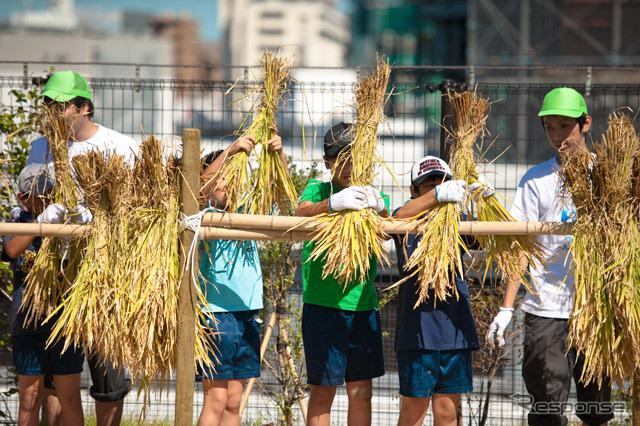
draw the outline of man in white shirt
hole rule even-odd
[[[70,137],[68,143],[68,151],[70,159],[77,155],[84,154],[93,149],[103,152],[119,154],[131,161],[138,151],[138,144],[131,138],[93,122],[94,106],[91,99],[92,93],[89,84],[82,76],[72,71],[60,71],[53,74],[46,83],[42,95],[47,105],[63,108],[66,119],[70,129]],[[99,354],[88,358],[93,385],[89,391],[95,402],[96,417],[98,426],[111,426],[120,424],[123,408],[123,400],[130,389],[131,383],[125,372],[110,364],[105,365],[99,361]],[[27,160],[27,164],[36,163],[51,164],[53,160],[48,141],[44,138],[40,138],[33,142]],[[55,403],[47,408],[47,417],[57,423]]]
[[[566,425],[568,421],[563,412],[568,398],[572,374],[575,380],[578,403],[574,411],[584,424],[592,426],[604,424],[614,417],[609,402],[611,390],[606,379],[601,390],[596,383],[586,385],[579,380],[583,369],[584,357],[577,356],[574,348],[567,349],[568,321],[574,305],[574,278],[569,250],[573,237],[569,235],[540,235],[535,237],[547,250],[547,268],[537,264],[529,265],[530,283],[538,294],[526,292],[520,308],[525,312],[525,332],[522,374],[528,391],[534,399],[528,418],[529,425]],[[571,201],[561,199],[558,173],[563,157],[586,149],[586,132],[590,129],[591,121],[584,98],[574,89],[563,87],[551,90],[545,97],[539,114],[549,143],[558,152],[557,156],[528,170],[518,186],[511,213],[519,221],[565,222],[575,220],[575,207]],[[503,304],[491,325],[487,337],[489,343],[504,344],[504,332],[510,321],[514,310],[513,305],[521,283],[510,279],[507,283]]]

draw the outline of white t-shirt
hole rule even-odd
[[[129,137],[108,128],[98,125],[98,130],[94,136],[85,141],[68,141],[68,151],[70,160],[77,155],[85,154],[93,149],[107,154],[113,153],[124,156],[125,160],[132,162],[134,157],[138,154],[139,146],[136,141]],[[44,138],[39,138],[33,142],[27,160],[27,164],[36,163],[48,164],[54,162],[50,151],[48,141]]]
[[[569,250],[573,239],[573,235],[539,235],[535,237],[548,251],[546,256],[548,270],[538,264],[529,266],[532,287],[537,291],[538,296],[527,292],[521,305],[522,309],[526,312],[543,317],[556,318],[569,318],[574,304],[574,277],[572,261]],[[575,207],[571,201],[561,199],[559,178],[558,171],[560,167],[555,157],[528,170],[519,183],[513,205],[510,212],[515,219],[521,221],[564,222],[575,221]]]

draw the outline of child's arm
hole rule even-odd
[[[249,155],[255,143],[255,139],[251,137],[242,137],[237,140],[220,154],[205,170],[201,175],[200,180],[200,199],[199,204],[201,209],[205,208],[209,199],[214,202],[214,206],[222,208],[226,205],[226,194],[224,190],[224,182],[217,183],[216,175],[222,166],[224,162],[228,157],[232,156],[241,150],[246,151]]]
[[[11,259],[15,259],[22,255],[26,250],[32,243],[36,237],[34,236],[15,236],[4,243],[3,248],[5,254]]]
[[[309,201],[304,201],[299,204],[296,212],[296,216],[310,217],[313,216],[330,211],[329,203],[329,199],[325,199],[316,203]]]
[[[517,293],[521,285],[520,277],[522,274],[516,277],[507,277],[507,281],[505,289],[504,299],[499,311],[490,325],[485,339],[491,348],[496,344],[499,346],[505,345],[505,341],[504,337],[505,331],[509,324],[512,318],[514,310],[514,305]],[[523,257],[519,260],[523,273],[528,266],[527,260]]]
[[[412,199],[401,207],[394,213],[394,217],[402,219],[414,217],[424,212],[435,205],[437,203],[436,198],[436,192],[434,187],[424,194],[416,198]]]

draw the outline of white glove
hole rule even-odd
[[[439,202],[463,202],[465,199],[465,192],[466,182],[463,180],[450,180],[443,183],[435,187],[436,195],[436,200]]]
[[[92,220],[92,214],[88,208],[84,204],[79,204],[71,211],[70,217],[71,223],[82,225],[90,223]]]
[[[505,344],[504,334],[506,329],[510,323],[513,315],[514,308],[505,308],[501,307],[499,313],[495,317],[493,321],[490,325],[486,336],[486,340],[490,347],[494,347],[495,342],[500,346],[504,346]]]
[[[339,192],[332,195],[329,199],[330,210],[334,211],[349,210],[360,210],[366,207],[367,192],[364,188],[357,186],[352,186],[346,188]]]
[[[367,186],[363,188],[367,191],[366,202],[366,206],[364,207],[370,208],[377,212],[381,212],[387,207],[383,199],[380,195],[378,191],[372,186]]]
[[[62,205],[58,204],[51,204],[45,208],[45,209],[37,218],[37,223],[48,223],[57,224],[61,224],[67,211]]]
[[[15,221],[16,220],[20,217],[20,214],[24,211],[26,211],[21,207],[16,207],[12,209],[10,213],[10,219]]]
[[[478,177],[478,181],[473,183],[469,185],[468,189],[470,194],[473,194],[480,189],[481,189],[480,193],[483,198],[489,197],[495,194],[495,191],[493,187],[486,177],[482,173]]]

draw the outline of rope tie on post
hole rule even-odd
[[[187,272],[191,269],[192,278],[195,284],[197,281],[197,277],[195,273],[196,267],[194,264],[195,255],[200,237],[200,229],[202,224],[202,220],[205,213],[214,211],[212,208],[208,208],[190,216],[180,213],[179,224],[181,231],[189,230],[195,233],[187,254],[187,258],[185,263]]]

